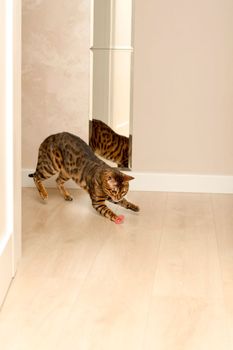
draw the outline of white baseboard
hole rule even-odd
[[[233,176],[204,175],[180,174],[138,173],[136,173],[132,176],[135,176],[136,180],[132,185],[131,189],[138,191],[150,191],[173,192],[183,192],[206,193],[233,193]]]
[[[174,174],[152,173],[130,172],[126,172],[130,175],[134,176],[136,178],[130,182],[130,191],[150,191],[173,192],[183,192],[206,193],[226,193],[233,194],[233,176],[209,175]],[[22,187],[34,187],[33,179],[28,177],[28,174],[34,172],[34,170],[26,169],[22,169]],[[45,181],[46,187],[56,187],[55,176]],[[67,188],[78,188],[76,184],[73,181],[69,180],[66,185]]]

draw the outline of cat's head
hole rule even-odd
[[[134,179],[133,177],[128,175],[124,174],[118,170],[113,169],[109,169],[104,171],[102,175],[103,187],[104,191],[114,202],[118,202],[119,201],[127,194],[129,187],[129,181]]]

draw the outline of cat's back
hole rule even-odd
[[[83,151],[87,152],[91,151],[89,147],[84,140],[83,140],[78,136],[68,132],[63,132],[58,134],[57,133],[57,137],[59,145],[61,148],[64,147],[71,146],[77,149],[83,150]]]
[[[109,126],[100,120],[96,119],[92,119],[91,123],[92,123],[93,134],[96,135],[98,134],[99,135],[103,134],[108,135],[110,134],[111,136],[115,134],[116,134]]]
[[[90,158],[95,158],[95,156],[89,145],[78,136],[68,132],[63,132],[51,135],[44,140],[41,146],[45,146],[51,148],[58,148],[62,153],[71,152],[76,155],[80,154],[81,155],[86,156]]]
[[[110,127],[106,124],[100,120],[96,119],[92,119],[91,124],[92,126],[91,139],[100,141],[107,140],[112,140],[113,143],[120,142],[128,142],[128,137],[121,135],[116,132]]]

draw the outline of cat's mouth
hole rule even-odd
[[[116,203],[120,202],[124,197],[125,196],[120,196],[122,197],[111,197],[112,201]]]
[[[113,198],[111,199],[116,203],[120,202],[122,198],[121,199]]]

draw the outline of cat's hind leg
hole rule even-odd
[[[68,201],[72,201],[74,199],[66,189],[65,190],[64,183],[70,179],[64,172],[65,171],[60,171],[60,172],[57,179],[56,180],[57,186],[60,192],[64,198],[64,199]]]
[[[44,170],[45,171],[39,170],[37,169],[35,173],[33,175],[33,179],[37,188],[41,198],[44,200],[48,199],[48,194],[42,182],[43,181],[49,178],[54,174],[48,172]]]
[[[34,174],[31,174],[28,176],[33,177],[35,184],[42,199],[45,200],[48,198],[48,194],[42,182],[43,181],[49,178],[57,173],[61,169],[62,157],[61,152],[54,150],[54,147],[49,137],[44,141],[43,142],[40,146],[38,154],[38,158],[36,170]]]
[[[43,181],[49,178],[57,173],[57,171],[54,167],[50,159],[47,154],[40,149],[39,154],[37,166],[35,173],[28,176],[32,176],[39,193],[41,198],[45,201],[48,197],[48,194],[42,182]]]

